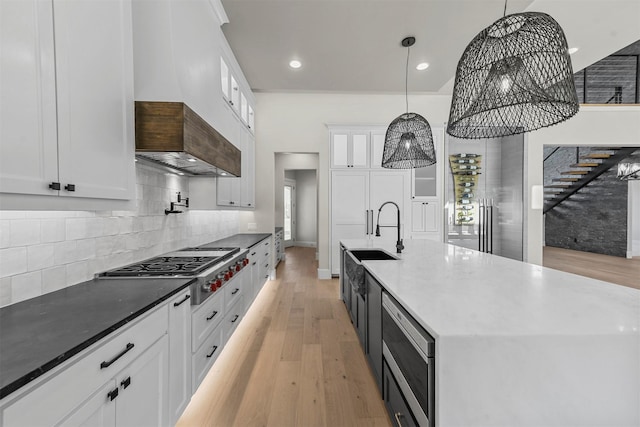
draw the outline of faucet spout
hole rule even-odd
[[[378,211],[376,230],[376,236],[379,237],[380,235],[380,227],[379,220],[381,211],[384,206],[388,204],[392,204],[396,207],[397,211],[397,225],[395,226],[397,229],[397,236],[396,249],[397,253],[401,253],[404,248],[403,241],[401,238],[400,219],[400,211],[399,207],[394,201],[388,201],[383,203],[380,207]],[[393,227],[392,225],[387,227]]]

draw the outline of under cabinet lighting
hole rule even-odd
[[[190,159],[187,159],[187,161],[192,162],[196,162],[197,160],[192,158],[188,158]]]

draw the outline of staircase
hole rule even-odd
[[[580,157],[576,163],[570,165],[569,170],[561,172],[561,176],[552,180],[553,184],[544,185],[545,200],[543,212],[546,213],[594,180],[619,162],[638,149],[634,147],[628,148],[621,148],[605,147],[603,148],[595,148],[594,151]]]

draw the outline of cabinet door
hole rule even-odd
[[[88,2],[84,0],[54,0],[58,123],[58,144],[61,193],[68,196],[125,199],[133,198],[134,172],[133,91],[133,69],[131,0],[100,0]]]
[[[371,132],[371,142],[370,146],[371,156],[371,160],[370,167],[373,169],[382,169],[382,162],[384,147],[385,136],[385,132],[377,131],[375,132]]]
[[[223,206],[231,206],[240,207],[241,205],[240,201],[241,185],[241,178],[223,177],[216,177],[216,192],[217,204]]]
[[[253,137],[249,131],[245,130],[243,132],[242,163],[241,166],[242,167],[241,192],[241,203],[243,207],[254,208],[255,206],[255,145]]]
[[[411,229],[412,233],[431,233],[434,240],[439,240],[440,221],[439,216],[439,203],[436,201],[413,201],[411,204],[412,208]],[[419,235],[411,237],[420,237]]]
[[[166,334],[120,373],[116,378],[116,382],[119,387],[119,395],[116,400],[116,426],[164,426],[169,424],[168,397],[168,336]]]
[[[332,133],[331,138],[331,167],[336,168],[349,167],[349,133]]]
[[[248,126],[251,132],[254,133],[255,131],[255,116],[253,107],[250,105],[248,105]]]
[[[230,80],[229,69],[226,62],[223,58],[220,58],[220,65],[221,87],[223,96],[226,102],[229,102],[230,98]]]
[[[397,209],[392,205],[387,205],[379,212],[380,208],[384,202],[391,201],[397,204],[400,210],[401,219],[401,237],[407,235],[404,228],[408,222],[404,219],[409,217],[407,212],[409,196],[409,171],[371,171],[370,186],[370,207],[374,212],[374,228],[378,223],[382,226],[380,230],[382,238],[397,240],[397,228],[388,228],[397,226]]]
[[[339,243],[341,239],[364,238],[368,235],[367,227],[370,219],[369,206],[369,172],[351,171],[333,171],[331,181],[331,269],[333,275],[338,275],[340,266],[339,261]]]
[[[31,194],[50,194],[57,195],[58,191],[51,190],[47,185],[58,181],[56,101],[52,2],[39,0],[2,0],[0,5],[0,84],[2,91],[0,98],[0,192]]]
[[[380,391],[382,392],[382,298],[382,289],[379,283],[366,272],[365,276],[367,295],[366,301],[367,305],[367,326],[366,331],[367,335],[366,344],[366,353]]]
[[[354,132],[350,134],[351,140],[350,155],[351,157],[350,161],[351,167],[358,168],[367,168],[369,165],[369,132],[359,133]]]
[[[119,390],[114,381],[112,380],[81,405],[66,419],[58,426],[63,427],[74,427],[79,426],[106,427],[115,426],[116,402],[117,396],[112,400],[114,394],[114,390]]]
[[[236,114],[240,114],[241,101],[240,98],[240,89],[235,77],[233,74],[230,74],[230,86],[231,104]]]
[[[191,399],[192,387],[191,380],[192,376],[191,367],[191,311],[190,290],[188,289],[169,301],[169,364],[169,405],[170,425],[175,424]]]

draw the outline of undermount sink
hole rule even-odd
[[[373,250],[352,250],[350,251],[356,259],[360,261],[371,260],[397,260],[397,258],[381,250],[371,249]]]

